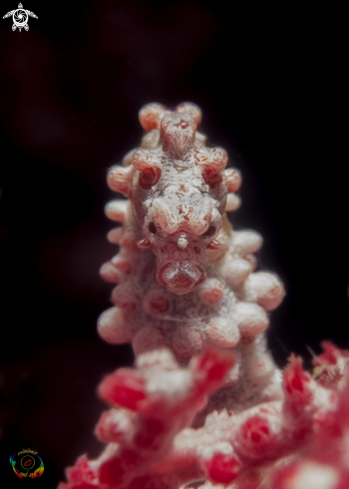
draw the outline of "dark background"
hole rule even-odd
[[[96,319],[109,305],[111,286],[102,282],[98,275],[99,266],[116,252],[104,237],[113,224],[104,217],[103,205],[114,196],[105,183],[107,169],[138,144],[142,133],[137,114],[143,104],[156,101],[172,107],[183,101],[193,101],[203,109],[202,131],[208,135],[210,144],[226,147],[232,165],[242,170],[242,207],[231,218],[238,229],[249,228],[259,231],[265,239],[259,258],[262,268],[276,272],[285,283],[287,294],[283,304],[271,315],[270,344],[278,363],[283,366],[291,351],[301,354],[309,364],[308,346],[318,353],[321,339],[332,339],[342,347],[349,348],[347,285],[348,281],[347,151],[341,149],[346,112],[344,108],[346,55],[341,11],[318,5],[312,9],[290,3],[266,4],[183,1],[80,1],[56,3],[25,0],[23,5],[40,18],[29,18],[30,31],[11,32],[12,18],[0,21],[0,122],[1,126],[0,181],[1,308],[0,375],[1,482],[10,477],[7,487],[30,484],[53,489],[63,477],[63,467],[71,465],[82,452],[96,457],[102,448],[93,436],[93,428],[105,406],[94,394],[101,377],[118,366],[132,364],[131,347],[106,345],[96,334]],[[9,454],[28,447],[37,449],[45,462],[44,476],[37,481],[17,480],[8,461]],[[17,0],[2,1],[0,16],[17,7]]]

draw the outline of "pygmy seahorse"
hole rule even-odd
[[[258,233],[250,231],[235,231],[225,212],[237,209],[241,203],[236,193],[241,183],[241,175],[236,169],[226,168],[229,159],[224,149],[206,147],[206,137],[197,129],[202,117],[201,110],[193,103],[181,103],[173,112],[159,104],[151,103],[142,108],[139,114],[140,123],[146,132],[139,147],[126,155],[121,166],[113,166],[108,173],[107,181],[111,189],[125,196],[128,200],[112,200],[106,207],[106,214],[111,220],[120,222],[121,226],[109,231],[108,240],[119,245],[119,252],[101,268],[101,275],[104,280],[118,284],[112,292],[113,307],[102,314],[98,322],[98,332],[103,339],[114,344],[131,343],[135,355],[165,346],[172,350],[179,362],[185,365],[193,355],[199,354],[209,344],[235,351],[236,361],[223,386],[210,401],[197,425],[203,422],[205,414],[222,406],[237,412],[263,401],[281,398],[281,373],[274,363],[266,344],[265,331],[269,324],[268,312],[280,305],[285,293],[281,281],[273,274],[256,270],[257,265],[254,253],[262,246],[262,238]]]

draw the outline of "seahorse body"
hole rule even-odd
[[[223,406],[236,412],[262,401],[281,397],[281,376],[267,348],[264,333],[269,323],[267,312],[277,307],[283,299],[284,293],[283,285],[275,275],[260,271],[255,272],[256,264],[254,253],[263,245],[259,234],[251,231],[234,231],[225,212],[235,210],[241,203],[236,193],[241,183],[240,172],[231,168],[225,169],[229,158],[222,148],[207,148],[205,136],[196,129],[202,119],[200,109],[192,103],[182,103],[173,112],[158,104],[148,104],[140,110],[140,121],[146,132],[140,147],[126,155],[121,166],[113,166],[108,173],[108,183],[111,189],[124,195],[128,200],[112,200],[106,207],[106,214],[112,220],[121,222],[121,226],[110,231],[108,239],[119,246],[119,253],[101,267],[101,275],[105,281],[118,283],[111,294],[114,307],[102,313],[97,324],[100,337],[111,343],[131,343],[136,355],[163,346],[170,348],[183,365],[208,344],[235,350],[237,360],[223,387],[210,401],[204,413]]]

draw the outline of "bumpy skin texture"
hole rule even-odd
[[[221,390],[211,399],[204,412],[196,418],[195,425],[202,424],[207,413],[216,408],[225,407],[237,412],[266,400],[282,398],[281,375],[275,366],[266,346],[264,333],[269,323],[268,312],[276,308],[284,297],[283,285],[275,275],[261,271],[255,272],[256,262],[254,254],[262,244],[261,236],[251,231],[234,231],[224,211],[234,211],[241,203],[236,193],[241,183],[240,173],[232,168],[225,169],[229,158],[223,148],[208,148],[205,144],[205,137],[196,129],[201,120],[201,110],[193,104],[183,102],[173,112],[158,104],[149,104],[140,110],[140,121],[146,132],[139,148],[127,154],[121,166],[111,167],[108,176],[108,183],[111,189],[124,195],[129,200],[114,200],[106,206],[107,217],[122,224],[110,232],[107,239],[120,246],[118,254],[101,267],[101,275],[106,281],[118,283],[112,293],[114,307],[104,312],[99,319],[98,330],[102,339],[115,344],[130,342],[136,355],[165,346],[171,350],[181,365],[186,365],[193,355],[200,354],[208,344],[234,351],[237,359],[233,369],[227,374]]]

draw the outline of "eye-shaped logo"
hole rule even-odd
[[[39,454],[36,450],[27,448],[15,453],[14,455],[10,455],[10,462],[15,473],[19,478],[24,478],[29,477],[33,479],[36,478],[41,477],[44,471],[44,464]]]

